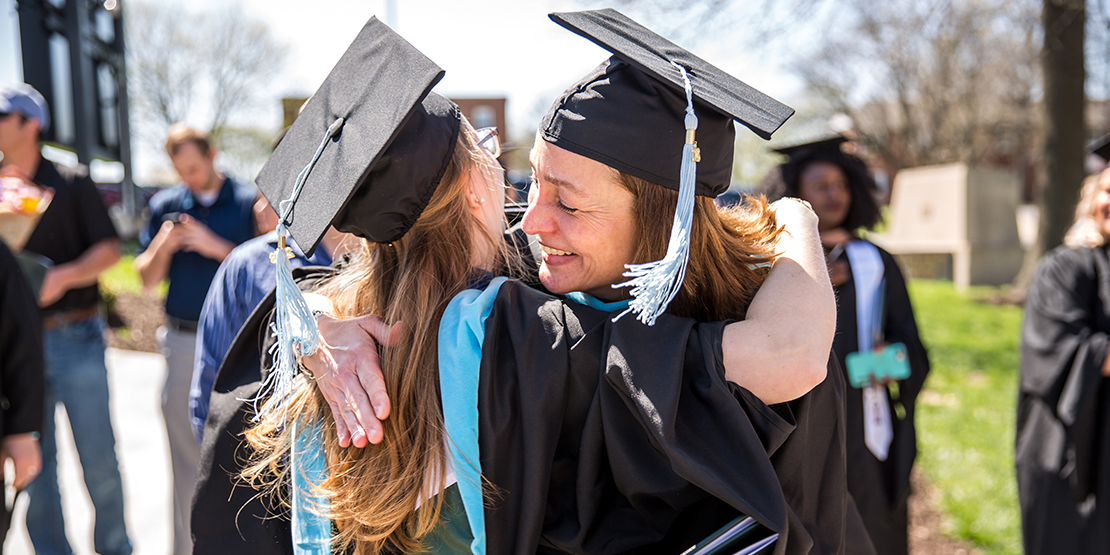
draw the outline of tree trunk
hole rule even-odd
[[[1085,0],[1044,0],[1043,20],[1044,40],[1041,56],[1044,90],[1045,125],[1038,198],[1040,218],[1037,240],[1026,255],[1022,270],[1015,282],[1015,289],[1022,294],[1041,256],[1062,243],[1065,234],[1072,222],[1080,188],[1084,178],[1085,110],[1085,70],[1084,61]]]

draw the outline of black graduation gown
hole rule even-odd
[[[1110,553],[1110,480],[1105,479],[1110,452],[1110,389],[1100,371],[1110,343],[1110,264],[1105,248],[1079,249],[1060,247],[1042,259],[1029,285],[1021,337],[1022,357],[1016,435],[1016,465],[1025,551],[1030,555],[1065,553]]]
[[[508,494],[486,508],[488,553],[680,553],[741,513],[750,515],[784,537],[773,552],[786,554],[787,510],[769,456],[781,445],[794,426],[744,390],[724,380],[719,324],[699,324],[680,318],[660,319],[672,341],[646,350],[641,325],[628,318],[613,326],[608,314],[555,299],[512,281],[503,286],[487,326],[479,390],[480,444],[484,476]],[[239,334],[221,369],[214,386],[193,510],[194,553],[291,553],[288,516],[271,514],[251,489],[232,483],[229,472],[246,453],[237,436],[250,419],[250,404],[240,401],[257,391],[263,347],[256,339],[273,304],[272,295],[259,306]],[[621,378],[635,365],[635,386]]]
[[[908,522],[907,503],[910,490],[910,473],[917,451],[914,417],[915,400],[922,388],[929,369],[927,354],[919,336],[904,278],[893,257],[883,249],[878,248],[884,266],[885,288],[885,305],[884,340],[889,343],[903,342],[907,348],[911,372],[908,379],[899,382],[899,400],[905,410],[904,418],[899,419],[895,411],[895,402],[890,398],[893,438],[886,461],[879,461],[865,445],[862,390],[851,387],[845,389],[846,421],[847,489],[854,499],[876,552],[885,555],[905,555],[908,550]],[[858,337],[855,282],[850,273],[848,281],[835,288],[837,300],[837,330],[833,345],[834,352],[846,379],[846,355],[858,351]],[[842,255],[840,259],[846,261],[848,256]]]
[[[486,325],[479,390],[479,437],[483,475],[507,494],[485,512],[489,553],[680,553],[741,513],[749,515],[775,531],[786,531],[786,507],[768,454],[776,451],[794,427],[748,392],[725,380],[720,340],[723,323],[705,324],[674,317],[663,317],[650,329],[628,317],[613,324],[611,315],[561,301],[511,281],[502,286]],[[786,552],[786,537],[776,552]]]

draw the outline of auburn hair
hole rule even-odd
[[[326,402],[316,386],[300,377],[286,417],[321,426],[328,464],[328,475],[322,484],[314,484],[313,494],[328,498],[328,506],[317,509],[336,523],[333,551],[358,555],[423,551],[423,539],[440,522],[443,505],[442,492],[446,473],[445,431],[439,393],[437,339],[440,320],[449,301],[473,281],[475,252],[495,252],[495,273],[516,275],[521,265],[503,237],[493,236],[469,210],[465,196],[469,194],[473,170],[493,172],[492,162],[479,153],[471,126],[464,120],[451,160],[437,190],[412,228],[400,239],[388,245],[364,241],[353,263],[314,291],[331,299],[339,318],[377,313],[388,323],[404,322],[402,337],[388,348],[379,347],[382,371],[392,408],[389,418],[383,421],[383,441],[360,448],[339,449],[335,425]],[[245,433],[255,455],[240,476],[288,507],[284,485],[291,483],[284,459],[293,439],[277,418],[264,420]]]
[[[695,198],[691,238],[690,255],[682,288],[666,310],[670,313],[706,322],[744,318],[756,291],[765,279],[776,256],[776,245],[781,230],[764,197],[746,197],[745,201],[733,207],[718,209],[711,198],[699,196]],[[678,192],[620,171],[617,182],[634,195],[633,208],[638,234],[638,246],[633,260],[637,264],[662,259],[667,251],[671,229],[670,225],[661,226],[658,222],[672,222],[678,199]]]

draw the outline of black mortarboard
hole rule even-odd
[[[782,154],[790,158],[796,158],[820,151],[835,151],[840,152],[843,144],[850,140],[842,134],[838,134],[833,136],[798,144],[772,149],[776,153]]]
[[[457,139],[461,120],[457,105],[430,91],[445,72],[379,20],[371,18],[303,109],[255,180],[280,217],[283,213],[280,203],[292,197],[299,174],[307,172],[306,181],[285,224],[305,253],[311,253],[330,225],[375,242],[387,243],[399,239],[419,217],[443,175]]]
[[[1110,134],[1103,136],[1087,145],[1087,151],[1091,154],[1097,155],[1105,161],[1110,163]]]
[[[727,189],[731,180],[735,130],[732,122],[734,118],[765,139],[770,137],[795,111],[742,82],[614,10],[605,10],[550,14],[551,20],[614,53],[612,57],[562,94],[545,117],[539,129],[547,142],[640,178],[673,189],[679,189],[686,100],[682,73],[673,63],[682,65],[690,79],[698,121],[696,141],[701,153],[697,169],[696,193],[713,197]]]

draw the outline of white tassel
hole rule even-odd
[[[630,287],[633,298],[628,308],[612,320],[616,321],[631,311],[637,313],[637,319],[649,326],[653,325],[681,289],[689,257],[690,241],[695,196],[696,176],[696,167],[699,156],[694,136],[698,123],[693,107],[692,87],[685,69],[679,64],[672,62],[682,73],[688,103],[684,123],[687,131],[681,162],[679,196],[666,255],[660,260],[642,264],[626,265],[627,271],[622,275],[633,279],[613,286],[615,288]]]
[[[276,295],[273,321],[269,331],[276,337],[276,341],[269,351],[274,361],[252,402],[256,413],[253,420],[258,421],[270,414],[280,413],[280,419],[284,424],[286,407],[292,392],[292,387],[297,368],[296,357],[314,355],[319,345],[319,334],[314,314],[292,277],[289,259],[293,257],[293,252],[287,245],[287,223],[307,179],[328,143],[342,128],[345,119],[339,117],[328,129],[312,159],[298,175],[291,197],[280,203],[280,218],[277,226],[278,246],[270,256],[271,262],[276,264]],[[264,400],[263,406],[259,407],[259,400]]]

